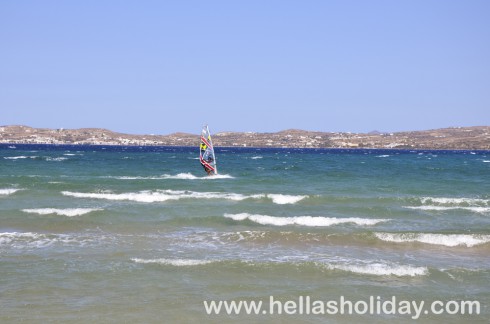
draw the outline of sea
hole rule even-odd
[[[1,144],[0,149],[0,323],[389,323],[488,323],[490,319],[490,151],[432,151],[428,150],[215,148],[219,175],[207,176],[199,162],[199,147],[149,147]],[[252,303],[263,307],[247,313],[245,306]],[[467,309],[467,301],[478,302],[479,308]],[[415,305],[424,305],[417,317]],[[224,308],[233,304],[241,309]]]

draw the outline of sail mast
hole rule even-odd
[[[217,170],[217,164],[214,149],[214,145],[213,145],[209,129],[208,125],[206,125],[207,135],[208,133],[209,139],[209,143],[211,144],[211,148],[212,156],[214,163],[214,174],[216,175],[218,173]]]

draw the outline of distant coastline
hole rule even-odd
[[[384,133],[376,132],[364,133],[330,132],[318,132],[299,130],[286,130],[274,133],[236,132],[225,132],[213,134],[213,139],[215,146],[228,147],[259,147],[282,148],[335,148],[412,149],[482,150],[490,150],[490,126],[476,126],[472,127],[458,127],[419,131]],[[167,135],[133,135],[113,132],[109,130],[97,128],[65,129],[31,128],[33,127],[13,125],[15,126],[0,126],[0,144],[44,144],[77,145],[160,146],[197,146],[199,134],[175,133]]]

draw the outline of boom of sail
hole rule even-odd
[[[204,169],[208,174],[208,175],[217,174],[217,170],[216,159],[209,129],[206,124],[202,129],[201,135],[200,146],[200,162]]]

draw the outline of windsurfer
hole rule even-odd
[[[201,134],[200,153],[200,160],[201,164],[208,175],[212,175],[217,174],[216,161],[214,154],[214,151],[208,127],[205,125],[202,130]]]
[[[212,169],[204,164],[203,163],[203,167],[209,176],[210,175],[212,174]],[[210,164],[214,161],[212,157],[213,156],[209,156],[207,160],[208,163]]]

